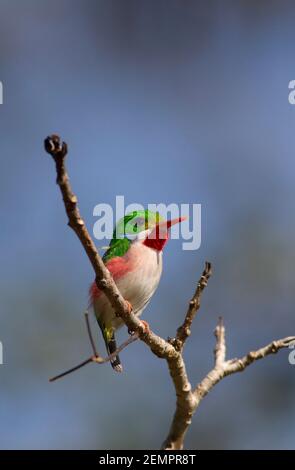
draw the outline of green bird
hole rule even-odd
[[[147,210],[142,211],[134,211],[128,214],[118,222],[109,246],[103,257],[103,261],[112,275],[114,280],[124,299],[130,303],[134,314],[140,316],[157,288],[162,274],[162,251],[169,237],[169,230],[172,225],[182,222],[186,218],[182,217],[166,221],[157,213]],[[90,288],[90,304],[93,308],[95,315],[103,336],[108,354],[112,354],[117,349],[115,337],[115,331],[123,325],[122,319],[116,316],[113,309],[105,295],[97,286],[94,281]],[[111,362],[112,367],[119,373],[123,370],[118,354]]]

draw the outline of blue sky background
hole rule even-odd
[[[90,366],[52,385],[47,378],[87,357],[90,352],[83,319],[89,285],[94,274],[75,236],[68,228],[51,161],[43,149],[43,140],[49,133],[58,132],[69,144],[68,170],[84,217],[90,229],[94,225],[93,207],[100,202],[115,204],[115,196],[124,194],[126,202],[202,203],[202,246],[196,253],[181,250],[181,241],[172,240],[166,248],[164,274],[157,292],[144,315],[154,331],[165,337],[175,335],[206,258],[212,262],[215,269],[185,351],[190,378],[195,385],[212,366],[213,332],[219,314],[225,317],[229,356],[241,355],[278,337],[294,334],[294,293],[295,289],[294,218],[294,142],[295,108],[288,103],[288,82],[294,78],[294,2],[288,1],[127,1],[0,0],[0,78],[4,87],[4,104],[0,106],[0,129],[1,287],[0,339],[4,348],[4,365],[0,367],[0,448],[106,448],[111,449],[158,448],[165,437],[174,409],[175,398],[165,363],[153,356],[139,341],[121,354],[126,373],[114,374],[110,367]],[[227,378],[203,401],[185,440],[188,449],[223,448],[295,448],[295,368],[288,363],[288,350],[278,355],[256,364],[242,374]],[[100,351],[104,349],[98,336]]]

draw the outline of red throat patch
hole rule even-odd
[[[157,251],[162,251],[167,242],[169,238],[168,233],[166,234],[164,238],[158,238],[158,232],[157,235],[155,238],[146,238],[143,243],[144,245]]]

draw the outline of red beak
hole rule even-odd
[[[187,220],[187,218],[186,216],[182,216],[184,217],[175,218],[171,220],[168,220],[164,222],[161,222],[158,224],[160,227],[161,223],[166,224],[167,224],[167,229],[168,229],[172,226],[182,222],[183,221]]]
[[[174,225],[178,224],[187,219],[187,217],[180,217],[169,220],[165,221],[161,221],[157,223],[151,233],[149,234],[144,243],[145,245],[157,250],[160,251],[162,250],[169,238],[168,233],[169,229]]]

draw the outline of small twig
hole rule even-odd
[[[176,338],[172,342],[177,350],[181,351],[187,338],[191,335],[191,326],[196,314],[200,307],[201,295],[209,280],[211,276],[212,272],[212,268],[211,263],[207,262],[206,261],[204,270],[198,282],[196,290],[192,298],[189,303],[188,309],[183,323],[177,330]]]
[[[99,355],[97,351],[93,337],[89,320],[89,315],[87,311],[85,313],[85,319],[87,330],[87,331],[92,348],[94,356],[97,357],[99,357]]]
[[[243,371],[247,367],[256,361],[264,358],[269,355],[277,353],[280,349],[285,348],[292,346],[295,340],[295,336],[292,336],[273,341],[269,344],[255,351],[250,351],[248,354],[241,358],[237,358],[226,361],[225,366],[225,375],[230,375],[234,373]]]
[[[218,367],[223,365],[226,357],[226,349],[225,334],[225,330],[222,317],[219,317],[219,320],[215,330],[216,343],[214,351],[215,361],[215,365]]]
[[[281,349],[289,347],[295,340],[295,336],[291,336],[274,341],[273,340],[270,344],[255,351],[250,352],[242,358],[237,358],[224,361],[220,358],[215,362],[215,366],[197,386],[194,391],[195,398],[197,399],[197,408],[200,402],[218,382],[227,376],[244,370],[248,366],[256,361],[265,357],[268,355],[277,353]],[[222,334],[224,342],[224,326]],[[215,351],[218,351],[218,346],[216,344]],[[220,342],[220,337],[217,337],[217,342]]]
[[[94,361],[92,356],[81,363],[69,369],[64,372],[57,375],[49,379],[49,382],[53,382],[61,378],[74,372],[88,364]]]
[[[51,382],[55,381],[79,369],[92,362],[99,364],[103,364],[108,362],[112,360],[114,358],[124,349],[129,345],[137,340],[139,337],[137,333],[135,333],[131,336],[116,349],[113,353],[108,356],[104,358],[100,356],[96,351],[95,355],[90,357],[79,364],[69,369],[64,372],[57,375],[50,379],[48,380]]]

